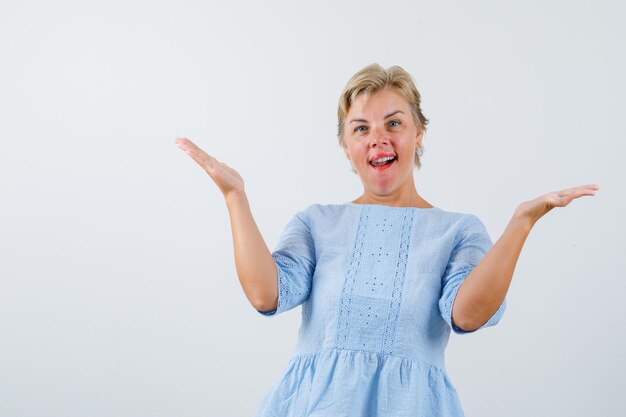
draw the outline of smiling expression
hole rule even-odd
[[[403,96],[388,87],[368,96],[359,94],[353,102],[347,114],[343,135],[343,147],[346,157],[351,161],[361,180],[366,192],[381,196],[400,195],[413,187],[413,172],[416,148],[421,144],[423,129],[418,128],[414,121],[409,104]],[[382,157],[394,158],[389,165],[376,167],[371,162]]]

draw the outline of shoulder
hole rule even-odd
[[[452,241],[455,245],[476,235],[489,235],[484,224],[478,215],[472,213],[453,211],[439,210],[439,215],[437,221],[439,227],[435,229]]]
[[[349,210],[350,206],[347,204],[326,204],[314,203],[316,204],[311,204],[302,209],[300,213],[306,216],[311,219],[317,218],[328,217],[332,217],[345,212]]]
[[[352,206],[354,206],[354,204],[346,203],[316,203],[314,204],[310,204],[307,208],[312,210],[329,211],[333,211],[344,210]]]
[[[457,213],[456,220],[454,224],[454,239],[455,245],[483,245],[487,248],[492,245],[490,235],[485,225],[478,215],[470,213]]]
[[[470,213],[462,212],[450,211],[439,209],[439,212],[442,213],[442,217],[446,218],[449,221],[454,224],[460,225],[466,225],[474,223],[482,223],[481,219],[477,215]]]
[[[358,220],[358,206],[347,204],[325,204],[315,203],[304,207],[296,214],[308,227],[316,229],[329,231],[333,230],[336,231],[346,225],[351,225]]]
[[[478,216],[474,214],[470,213],[446,210],[439,208],[433,214],[437,219],[440,222],[449,228],[461,230],[473,224],[480,223],[482,224],[482,222]]]

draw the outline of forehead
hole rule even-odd
[[[373,118],[378,117],[382,117],[392,111],[401,110],[406,114],[410,114],[410,107],[408,102],[401,94],[390,88],[387,87],[369,95],[359,94],[354,100],[348,112],[348,116],[369,116]]]

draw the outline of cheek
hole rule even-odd
[[[350,153],[348,154],[352,155],[353,159],[355,159],[360,156],[367,152],[367,148],[361,144],[357,143],[350,143],[346,148],[344,148],[345,152]]]
[[[399,150],[404,154],[410,154],[414,152],[416,144],[406,141],[401,145],[399,145]]]

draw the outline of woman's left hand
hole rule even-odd
[[[595,195],[600,186],[593,184],[588,184],[553,192],[548,193],[523,203],[518,206],[515,212],[515,216],[528,220],[532,226],[544,215],[555,207],[566,207],[570,202],[579,197],[587,195]]]

